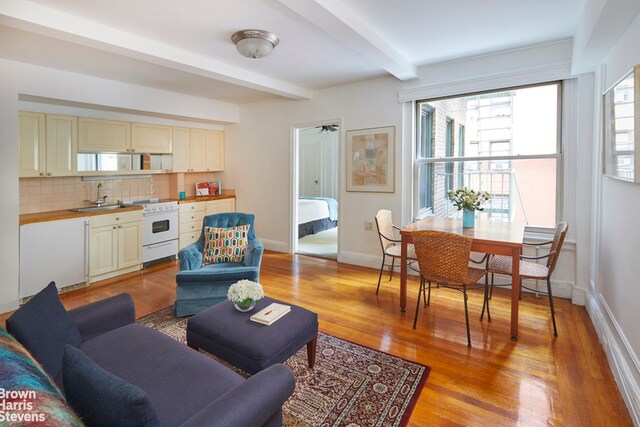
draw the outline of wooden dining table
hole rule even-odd
[[[509,256],[512,257],[511,323],[511,340],[517,340],[518,334],[518,313],[520,293],[520,283],[519,266],[523,243],[525,225],[517,222],[476,220],[474,228],[462,228],[462,218],[426,217],[401,229],[401,267],[400,290],[400,305],[402,313],[406,310],[407,294],[407,245],[412,242],[411,232],[425,230],[442,231],[464,235],[473,239],[471,249],[474,252]]]

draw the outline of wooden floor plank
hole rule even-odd
[[[417,278],[410,278],[408,284],[408,308],[404,314],[399,309],[399,277],[382,283],[379,295],[374,295],[379,271],[306,256],[266,253],[263,259],[261,281],[268,296],[306,307],[318,313],[321,331],[356,343],[430,366],[432,370],[411,417],[410,426],[441,425],[480,426],[547,425],[632,426],[632,422],[611,374],[607,360],[585,308],[574,305],[566,300],[556,299],[556,305],[559,337],[554,338],[547,298],[525,295],[520,305],[520,334],[517,343],[510,340],[510,290],[496,288],[491,304],[492,322],[478,320],[483,303],[481,291],[470,292],[469,307],[473,349],[467,349],[462,296],[457,292],[446,289],[433,289],[430,307],[420,309],[416,331],[412,330],[418,286]],[[175,276],[178,271],[177,263],[169,263],[122,279],[96,284],[61,295],[65,307],[72,308],[122,292],[132,293],[136,306],[136,313],[140,317],[171,305],[175,297]]]

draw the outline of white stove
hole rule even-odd
[[[176,258],[178,251],[178,213],[179,209],[177,201],[161,201],[157,198],[134,200],[122,202],[125,205],[139,205],[143,206],[143,265],[156,260],[169,257]]]

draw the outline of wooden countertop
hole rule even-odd
[[[19,224],[22,225],[26,224],[50,221],[86,217],[124,212],[134,211],[143,209],[143,207],[139,205],[133,205],[129,207],[112,210],[108,210],[92,212],[76,212],[68,210],[63,210],[51,211],[28,214],[23,214],[19,216]]]
[[[178,203],[184,203],[199,202],[219,200],[224,199],[234,198],[237,197],[233,194],[221,194],[223,195],[212,196],[214,195],[208,196],[191,196],[181,200],[178,200]]]

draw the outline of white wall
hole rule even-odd
[[[291,232],[290,217],[292,198],[290,187],[292,176],[290,168],[292,152],[291,126],[301,123],[321,122],[338,117],[342,118],[339,174],[344,175],[345,129],[357,129],[384,126],[396,126],[396,193],[364,193],[346,192],[343,180],[340,188],[341,202],[339,206],[341,261],[359,264],[377,264],[379,244],[375,232],[364,230],[364,221],[371,222],[378,209],[385,208],[395,209],[401,202],[400,180],[402,168],[398,167],[401,154],[402,109],[397,100],[397,81],[392,78],[383,78],[321,91],[311,101],[267,101],[241,106],[240,125],[227,126],[227,139],[230,143],[227,148],[226,172],[221,177],[227,187],[236,188],[237,194],[244,195],[238,201],[238,210],[256,213],[256,230],[269,248],[288,252]]]
[[[0,215],[0,267],[3,279],[0,283],[0,313],[17,308],[18,301],[19,197],[18,162],[18,111],[27,105],[37,107],[44,111],[61,111],[71,108],[77,109],[82,105],[101,106],[132,118],[138,113],[142,121],[159,121],[158,117],[198,124],[215,122],[224,123],[237,122],[239,118],[239,109],[237,105],[203,99],[102,79],[0,59],[0,145],[0,192],[2,199]],[[61,101],[70,102],[74,107],[41,104],[39,108],[34,102],[26,103],[18,99],[18,95],[27,95]],[[94,116],[113,114],[107,111],[87,110]],[[37,259],[33,266],[37,269]]]
[[[591,274],[591,286],[587,306],[609,359],[614,374],[636,425],[640,425],[640,311],[637,306],[640,299],[640,274],[636,264],[640,250],[640,227],[638,221],[638,212],[640,208],[640,185],[620,181],[602,176],[599,172],[594,178],[594,242],[592,256],[594,267]],[[638,15],[621,38],[610,50],[596,76],[595,85],[596,112],[593,117],[598,136],[601,128],[602,93],[636,64],[640,64],[640,15]],[[601,170],[601,138],[597,137],[595,150],[597,170]],[[636,166],[636,174],[640,172]]]

